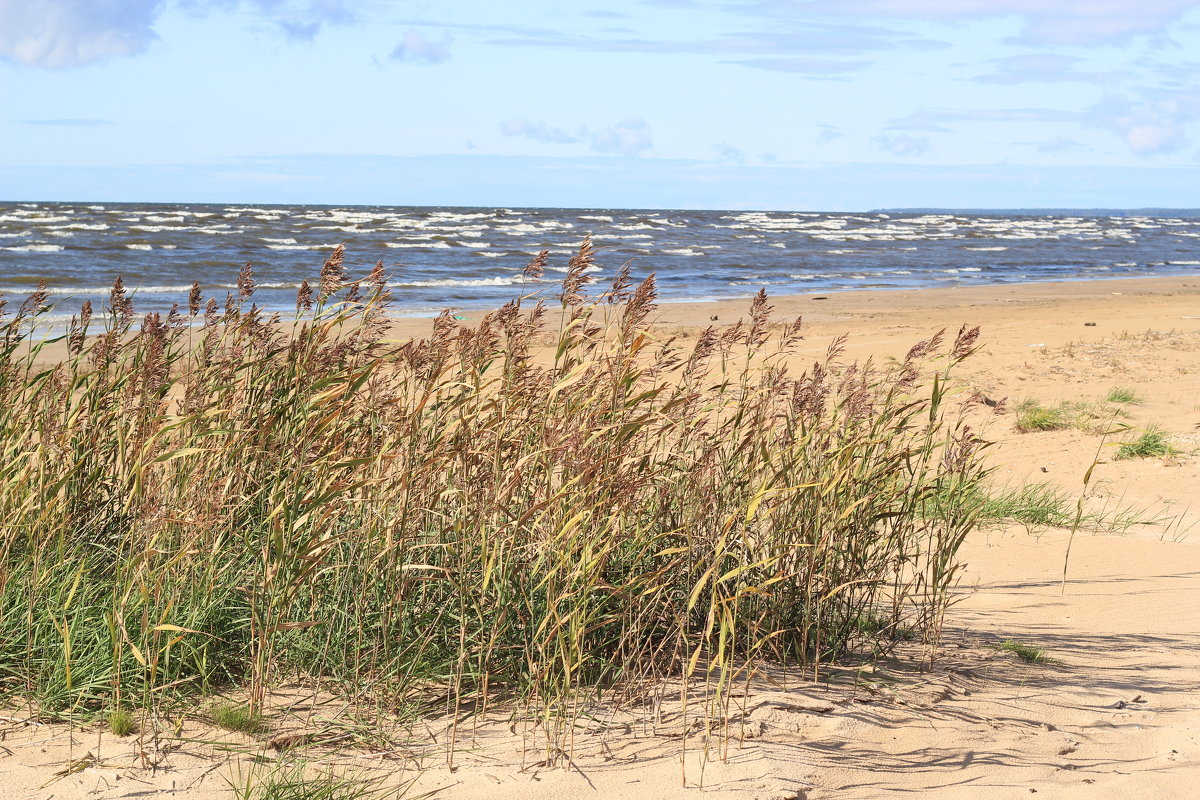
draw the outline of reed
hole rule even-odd
[[[959,567],[955,552],[978,518],[982,443],[962,421],[948,389],[952,368],[973,351],[977,329],[920,343],[891,367],[845,361],[840,341],[802,373],[784,363],[800,342],[800,323],[773,324],[765,292],[754,299],[747,321],[684,342],[659,335],[648,323],[656,299],[653,276],[635,286],[624,268],[605,290],[585,293],[593,248],[585,239],[552,309],[534,291],[466,326],[444,312],[424,340],[387,340],[387,289],[380,264],[364,282],[348,282],[341,247],[329,258],[315,287],[302,286],[292,320],[256,308],[249,266],[223,305],[193,289],[186,308],[134,321],[133,304],[119,280],[100,319],[86,306],[61,337],[38,338],[47,297],[40,292],[0,322],[0,684],[50,714],[98,714],[236,686],[247,690],[253,717],[273,681],[301,673],[393,709],[460,711],[502,701],[530,710],[544,725],[548,750],[567,746],[574,717],[593,700],[638,697],[671,678],[706,698],[698,712],[716,720],[733,686],[764,660],[819,667],[859,646],[884,653],[904,632],[934,648]],[[58,342],[67,355],[49,361],[43,348]],[[546,262],[542,255],[528,271],[533,282]]]

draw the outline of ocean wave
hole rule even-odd
[[[147,251],[154,249],[152,245],[143,243],[134,243],[130,244],[126,244],[125,247],[130,250]]]
[[[1009,248],[1005,246],[984,246],[976,247],[968,246],[963,249],[979,252],[996,252],[1009,250]]]
[[[337,245],[329,244],[301,245],[297,244],[267,244],[267,249],[283,251],[312,250],[333,250]]]
[[[427,243],[408,243],[386,242],[385,246],[389,248],[402,248],[447,249],[451,249],[451,245],[444,241],[431,241]]]
[[[5,247],[4,250],[15,252],[32,252],[43,253],[58,252],[64,249],[63,245],[49,244],[31,244],[29,245]]]
[[[515,277],[494,277],[496,278],[458,280],[448,279],[400,282],[389,284],[395,287],[422,288],[437,287],[475,287],[498,286],[511,286],[520,283],[522,279]]]

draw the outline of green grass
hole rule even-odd
[[[375,783],[330,775],[307,777],[302,763],[274,769],[264,775],[253,773],[241,776],[230,784],[234,798],[238,800],[366,800],[389,797],[399,798],[401,790],[386,792]]]
[[[1012,653],[1025,662],[1035,664],[1042,664],[1049,663],[1049,659],[1042,649],[1014,640],[1007,640],[997,645],[996,649],[1006,652]]]
[[[1117,386],[1110,389],[1106,397],[1106,402],[1127,405],[1137,405],[1142,403],[1143,399],[1133,388]]]
[[[1035,483],[997,491],[984,498],[981,515],[984,519],[1011,520],[1029,527],[1061,527],[1071,524],[1075,514],[1075,502],[1066,491],[1047,483]]]
[[[1070,406],[1063,404],[1056,406],[1046,406],[1031,400],[1025,400],[1016,407],[1016,428],[1022,432],[1064,430],[1075,426],[1078,415]]]
[[[978,330],[964,327],[951,342],[923,341],[892,366],[849,362],[838,344],[804,373],[781,369],[801,338],[797,322],[773,323],[765,293],[756,298],[743,322],[682,342],[653,329],[654,279],[633,286],[626,271],[593,296],[583,292],[594,254],[587,240],[569,262],[561,293],[544,305],[541,287],[469,325],[443,313],[426,339],[390,340],[382,267],[358,283],[346,278],[341,248],[330,256],[312,293],[300,291],[294,320],[267,318],[252,304],[253,280],[247,268],[225,306],[195,295],[181,312],[136,318],[122,285],[115,286],[106,311],[81,310],[61,339],[68,356],[47,363],[38,327],[48,295],[38,294],[0,320],[0,631],[0,692],[19,695],[48,714],[93,715],[109,707],[148,708],[246,689],[249,704],[232,728],[243,731],[263,710],[267,688],[287,676],[311,676],[332,689],[416,713],[506,702],[541,717],[549,742],[568,735],[579,708],[609,690],[634,690],[671,677],[705,692],[706,703],[727,705],[733,685],[762,659],[818,670],[853,647],[879,653],[909,631],[932,652],[960,570],[957,549],[979,520],[974,498],[985,476],[981,442],[952,403],[955,367],[973,351]],[[933,494],[946,499],[942,513],[923,513]],[[861,630],[866,611],[883,616]]]
[[[1119,459],[1148,458],[1160,457],[1165,458],[1180,454],[1180,450],[1171,443],[1169,434],[1156,427],[1151,427],[1144,430],[1138,438],[1131,442],[1122,443],[1119,447],[1115,457]]]
[[[213,722],[220,728],[253,736],[261,734],[268,730],[268,726],[261,717],[246,705],[228,704],[218,704],[213,707],[210,712]]]
[[[118,708],[109,713],[108,720],[109,727],[113,734],[119,737],[123,737],[131,735],[136,729],[134,718],[128,711]]]

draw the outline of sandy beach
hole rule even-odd
[[[803,316],[805,338],[792,361],[803,367],[844,333],[849,357],[902,358],[911,345],[941,329],[982,326],[981,349],[960,368],[957,380],[979,397],[971,420],[994,445],[990,455],[997,487],[1047,483],[1082,501],[1095,524],[1075,532],[1062,582],[1069,532],[1062,526],[990,525],[975,532],[960,551],[967,565],[945,623],[942,649],[932,666],[920,663],[916,646],[873,664],[858,659],[813,677],[782,668],[757,675],[736,702],[738,735],[724,744],[676,723],[678,696],[656,708],[598,707],[577,731],[566,764],[549,768],[535,728],[500,707],[464,722],[427,718],[405,737],[349,702],[289,685],[275,692],[271,734],[255,738],[220,731],[192,717],[142,722],[137,735],[119,739],[99,727],[42,723],[23,707],[0,708],[0,798],[225,797],[231,780],[274,760],[304,758],[308,771],[373,776],[384,786],[408,786],[408,797],[464,798],[675,797],[854,799],[909,792],[935,798],[1190,797],[1200,776],[1200,503],[1200,279],[1159,278],[907,291],[800,295],[772,298],[776,320]],[[654,329],[661,335],[695,336],[705,327],[730,325],[746,312],[745,301],[660,305]],[[1017,431],[1015,408],[1022,402],[1083,404],[1097,409],[1097,423],[1050,431]],[[1150,425],[1166,431],[1174,456],[1115,459],[1116,446]],[[996,646],[1011,640],[1039,648],[1045,659],[1034,664]],[[428,319],[401,319],[392,328],[397,339],[426,333]],[[1115,405],[1104,399],[1117,386],[1135,392],[1140,402]],[[1098,431],[1115,423],[1130,429],[1104,438]]]

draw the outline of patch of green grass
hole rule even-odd
[[[248,706],[231,704],[223,704],[212,707],[211,716],[216,725],[226,730],[242,733],[253,736],[264,732],[268,729],[260,715],[254,714]]]
[[[1168,457],[1176,455],[1180,452],[1170,441],[1169,435],[1160,429],[1152,426],[1144,430],[1140,437],[1134,441],[1121,444],[1116,455],[1116,459],[1148,458],[1153,457]]]
[[[985,498],[980,514],[983,519],[1000,519],[1018,522],[1028,527],[1061,527],[1071,524],[1075,514],[1074,502],[1064,490],[1046,483],[1035,483],[1001,491]]]
[[[1137,405],[1142,403],[1143,399],[1135,390],[1130,387],[1115,386],[1110,389],[1105,399],[1110,403],[1130,405]]]
[[[1015,424],[1018,431],[1024,433],[1038,431],[1064,430],[1074,428],[1088,433],[1101,434],[1109,431],[1115,418],[1125,414],[1121,409],[1107,406],[1099,402],[1061,402],[1056,405],[1044,405],[1032,399],[1026,399],[1016,406]]]
[[[1025,400],[1016,407],[1016,427],[1020,432],[1062,430],[1072,427],[1074,423],[1074,417],[1065,405],[1051,406],[1042,405],[1032,400]]]
[[[379,788],[367,782],[329,775],[312,778],[306,778],[302,764],[273,771],[262,777],[252,775],[243,777],[231,785],[236,800],[363,800],[385,796]]]
[[[1022,660],[1028,663],[1042,664],[1049,663],[1049,659],[1043,649],[1014,640],[1007,640],[995,646],[998,650],[1012,653]]]
[[[123,737],[131,735],[134,731],[136,726],[132,715],[127,711],[118,707],[110,713],[108,719],[109,726],[113,734],[119,737]]]

